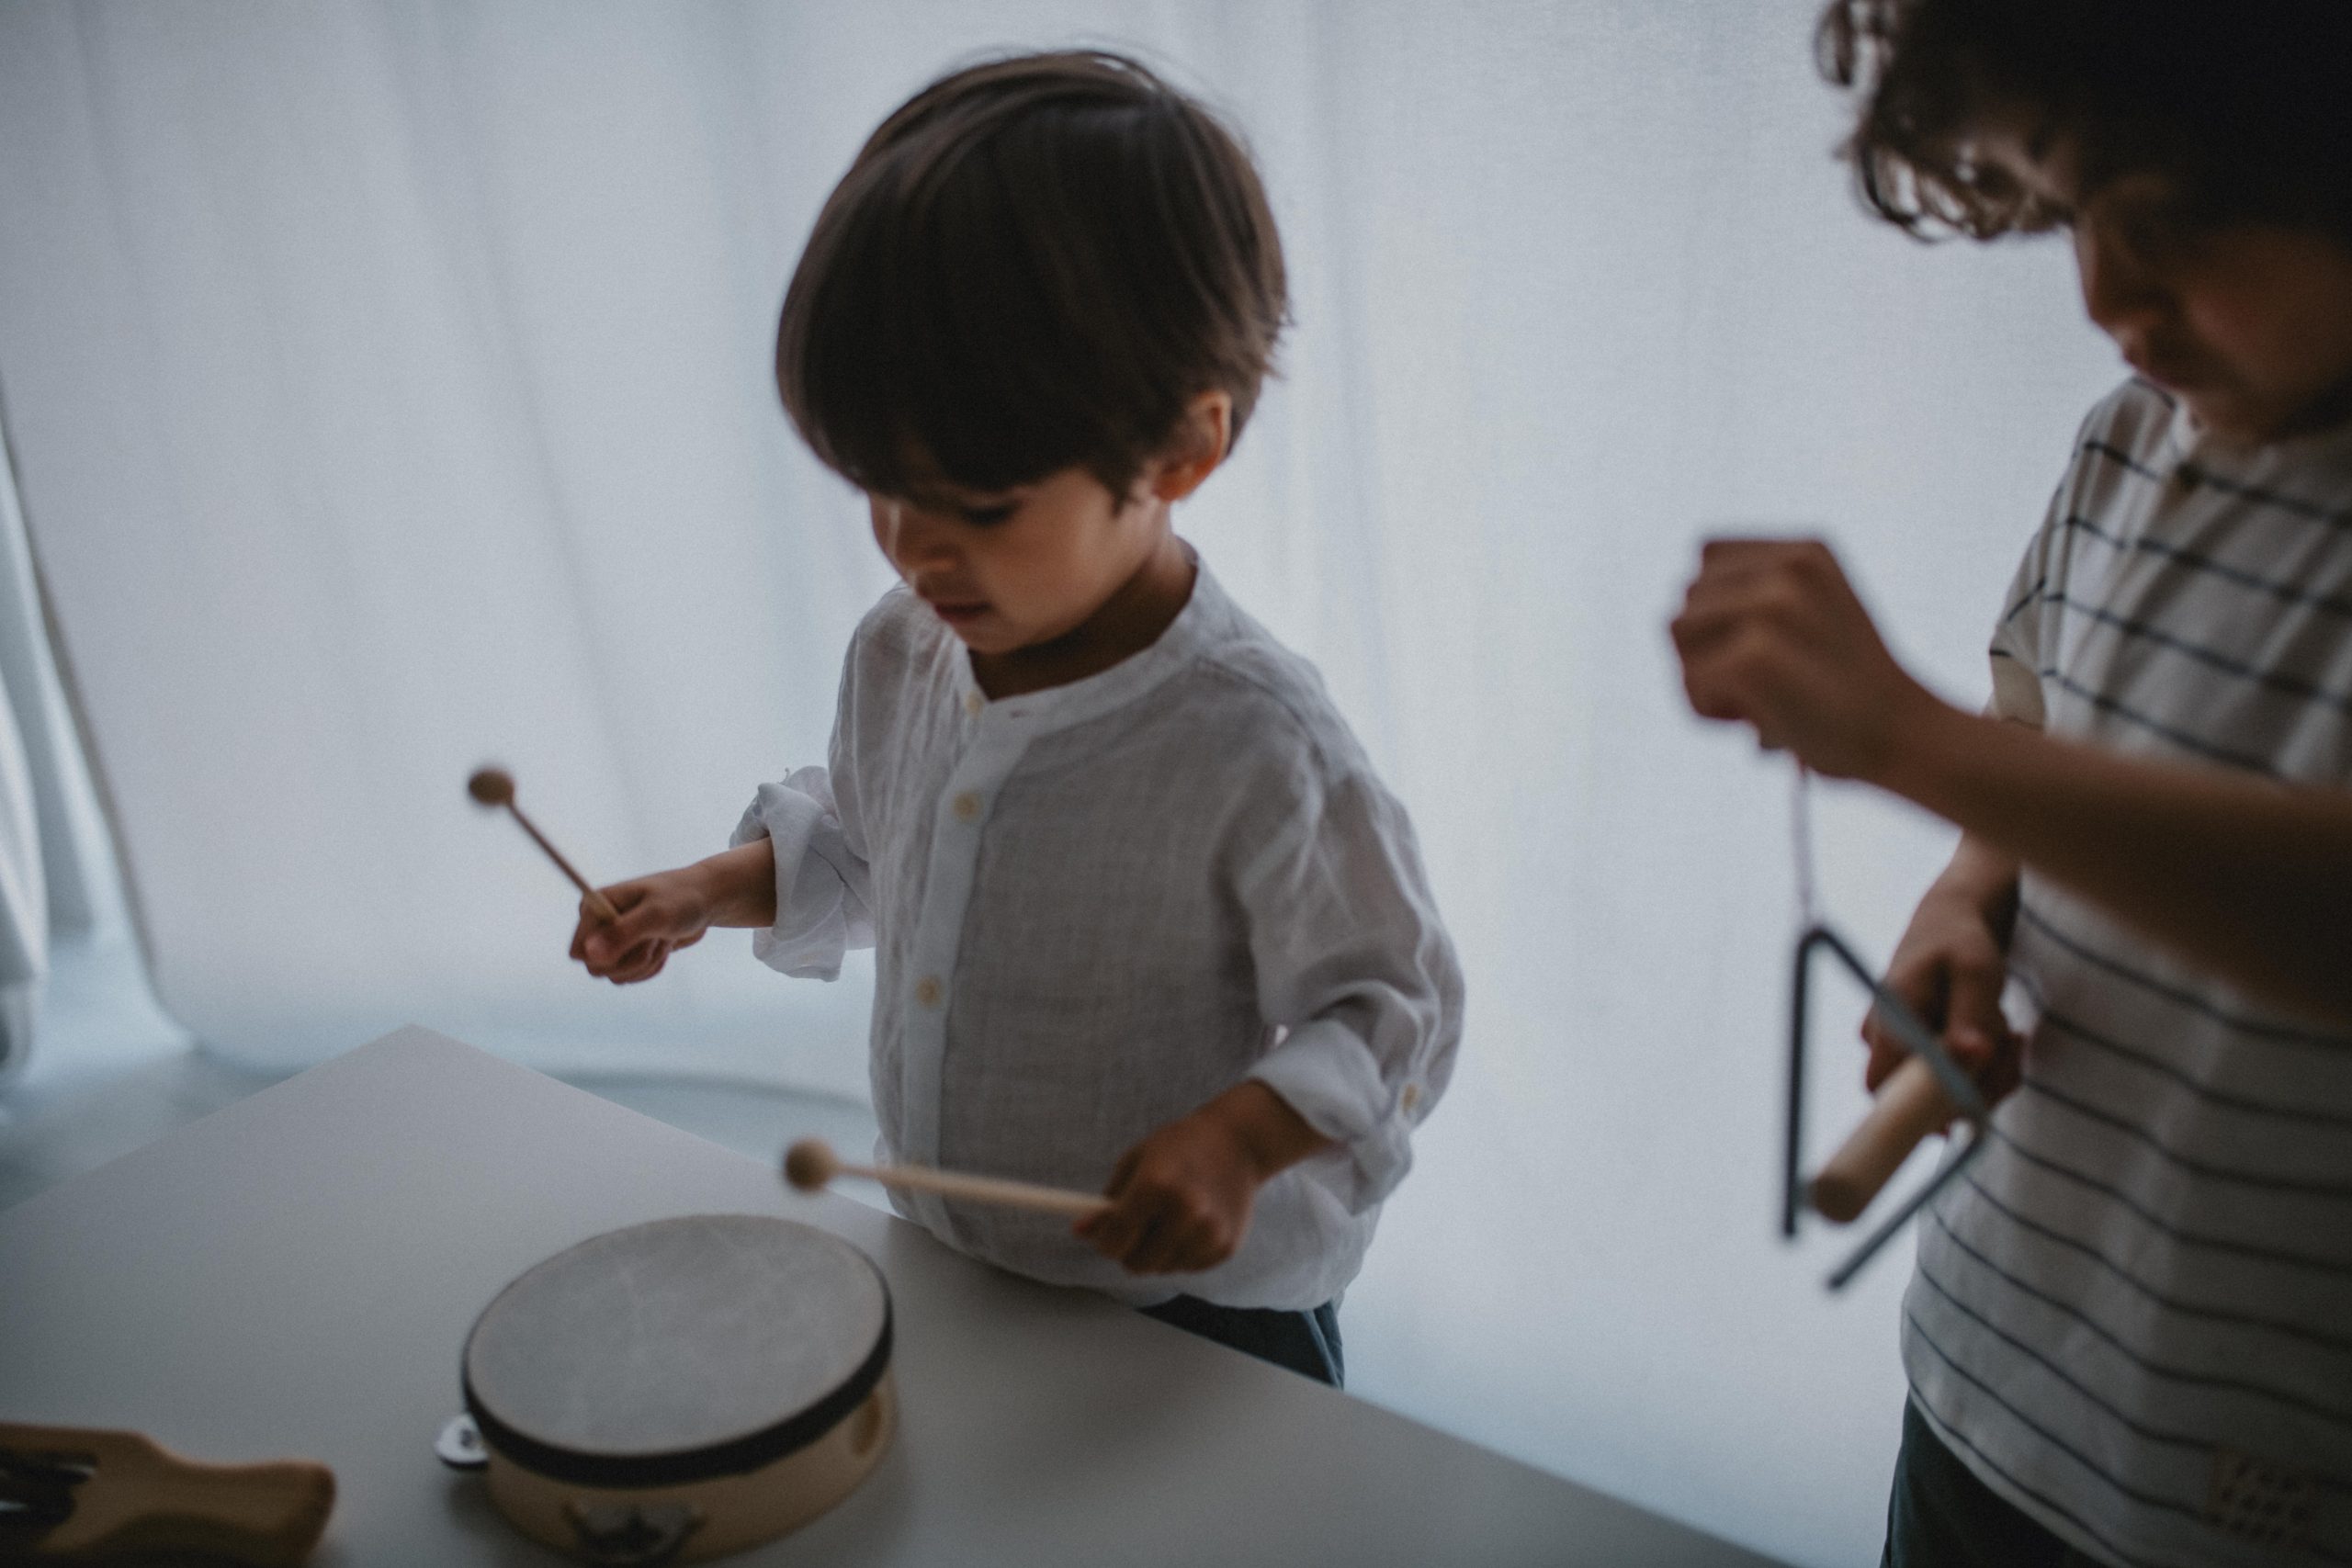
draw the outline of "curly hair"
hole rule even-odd
[[[2352,0],[1828,0],[1815,34],[1819,72],[1857,99],[1856,127],[1843,147],[1867,209],[1918,237],[1954,233],[1978,239],[2054,228],[2072,216],[1977,154],[1978,140],[1995,124],[2018,125],[2032,142],[2071,152],[2076,205],[2122,176],[2154,174],[2166,183],[2186,222],[2262,221],[2322,231],[2352,242]]]
[[[1238,140],[1208,111],[1131,59],[1104,51],[1071,51],[997,58],[949,74],[918,93],[876,130],[822,209],[785,298],[775,355],[779,388],[789,416],[821,462],[867,491],[922,500],[945,484],[990,493],[1082,465],[1119,495],[1176,434],[1191,399],[1221,389],[1232,397],[1231,438],[1246,424],[1288,313],[1278,230],[1250,159]]]

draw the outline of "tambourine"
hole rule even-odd
[[[623,1568],[695,1562],[748,1549],[806,1524],[847,1496],[876,1465],[895,1428],[890,1295],[875,1265],[847,1242],[801,1224],[761,1215],[711,1214],[657,1221],[597,1235],[533,1267],[495,1296],[469,1331],[460,1363],[465,1413],[445,1427],[435,1451],[455,1467],[483,1470],[492,1503],[524,1534],[584,1562]]]

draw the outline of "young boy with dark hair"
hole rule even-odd
[[[958,1249],[1038,1279],[1104,1290],[1178,1325],[1336,1384],[1342,1371],[1335,1309],[1452,1066],[1463,987],[1403,810],[1381,784],[1312,671],[1236,606],[1170,526],[1170,512],[1222,462],[1248,420],[1287,311],[1280,240],[1250,158],[1214,117],[1128,59],[1076,52],[1006,59],[954,73],[921,93],[877,129],[820,213],[783,307],[777,371],[786,409],[817,456],[867,494],[876,540],[902,580],[863,622],[847,654],[829,762],[761,788],[727,852],[605,890],[621,914],[607,925],[582,911],[572,955],[616,984],[646,979],[713,925],[755,927],[754,952],[786,974],[833,977],[849,946],[878,948],[870,1073],[886,1156],[1106,1191],[1113,1206],[1075,1227],[1038,1215],[894,1192],[899,1210]]]
[[[1924,1219],[1902,1335],[1910,1387],[1884,1560],[1895,1565],[2352,1562],[2352,7],[2338,0],[1835,0],[1818,34],[1826,72],[1860,99],[1851,153],[1867,202],[1900,225],[1976,236],[2063,227],[2072,234],[2086,309],[2137,374],[2094,409],[1992,636],[1992,713],[1965,714],[1928,693],[1892,660],[1828,551],[1810,541],[1713,542],[1673,629],[1691,703],[1822,772],[1886,787],[1959,825],[1964,837],[1899,944],[1887,980],[1993,1083],[2018,1081],[1995,1112],[1986,1155]],[[2018,981],[2034,1016],[2016,1033],[1998,1005],[2005,980]],[[1897,1055],[1875,1023],[1866,1028],[1875,1087]]]

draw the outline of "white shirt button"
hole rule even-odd
[[[925,976],[919,981],[915,987],[914,996],[919,1004],[926,1009],[934,1009],[939,1006],[944,993],[942,983],[936,977]]]
[[[1401,1109],[1408,1114],[1417,1110],[1422,1099],[1422,1089],[1418,1083],[1408,1083],[1404,1087],[1400,1098]]]
[[[974,822],[981,813],[982,802],[978,793],[966,792],[956,796],[953,802],[953,810],[957,818],[967,823]]]
[[[968,715],[977,717],[981,712],[985,705],[984,697],[979,694],[975,692],[967,694],[965,700],[966,710]]]

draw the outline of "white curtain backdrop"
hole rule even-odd
[[[37,728],[43,717],[41,686],[23,678],[38,671],[37,655],[47,647],[39,628],[23,526],[4,451],[0,449],[0,1088],[22,1077],[29,1060],[48,969],[49,891],[42,856],[34,772],[29,762],[18,694],[22,689],[34,702],[29,714]]]
[[[413,1019],[544,1064],[636,1061],[859,1091],[865,982],[786,984],[720,938],[633,992],[595,987],[563,962],[571,897],[515,833],[462,801],[468,769],[503,759],[545,827],[599,878],[682,861],[718,846],[753,784],[821,754],[843,637],[885,580],[856,502],[791,441],[768,378],[774,310],[817,204],[880,114],[974,50],[1088,41],[1137,48],[1233,114],[1261,156],[1293,262],[1297,321],[1286,368],[1232,464],[1179,519],[1241,600],[1315,660],[1416,819],[1473,986],[1462,1066],[1347,1307],[1356,1390],[1563,1472],[1806,1563],[1873,1561],[1903,1395],[1894,1352],[1902,1248],[1839,1300],[1821,1293],[1830,1238],[1785,1251],[1771,1234],[1791,886],[1784,773],[1684,716],[1662,628],[1702,535],[1728,526],[1826,529],[1906,655],[1956,698],[1977,699],[1988,624],[2085,406],[2118,372],[2080,316],[2058,247],[1923,248],[1864,221],[1829,155],[1840,117],[1807,61],[1811,0],[1340,1],[890,0],[645,6],[469,2],[305,6],[18,4],[0,12],[0,355],[29,519],[86,704],[166,1004],[220,1051],[294,1065]],[[1836,793],[1821,813],[1824,889],[1842,925],[1881,956],[1950,840],[1914,815]],[[1816,1124],[1833,1131],[1860,1108],[1849,1010],[1825,1022]]]
[[[127,936],[106,848],[105,831],[53,660],[6,439],[5,407],[0,407],[0,1089],[15,1084],[29,1065],[43,1012],[52,942]]]

